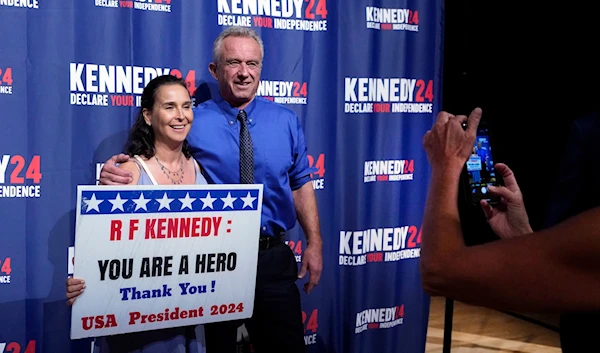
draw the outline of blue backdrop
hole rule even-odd
[[[439,0],[356,0],[184,0],[0,0],[0,158],[0,314],[0,352],[89,352],[90,340],[69,340],[70,310],[65,304],[65,280],[69,272],[74,237],[76,185],[95,183],[102,163],[122,149],[144,85],[157,74],[170,73],[184,77],[197,102],[208,99],[216,84],[206,69],[211,59],[212,41],[225,26],[240,25],[254,27],[264,39],[265,57],[259,94],[297,111],[305,130],[311,163],[318,171],[312,175],[318,200],[324,244],[324,270],[321,283],[310,296],[302,295],[307,352],[424,352],[429,299],[422,291],[419,278],[420,232],[429,171],[421,140],[440,106],[443,1]],[[290,234],[289,243],[300,262],[305,242],[298,227]]]

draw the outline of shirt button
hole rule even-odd
[[[267,231],[266,230],[266,226],[263,226],[263,230]]]
[[[251,119],[249,119],[250,124],[253,120]]]

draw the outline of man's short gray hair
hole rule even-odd
[[[213,44],[212,54],[213,62],[218,65],[221,59],[222,43],[224,39],[230,36],[237,37],[245,37],[254,39],[258,44],[260,48],[261,56],[261,63],[264,56],[264,46],[262,40],[258,34],[252,29],[247,27],[243,27],[233,26],[235,27],[230,27],[223,31],[219,35],[215,40]]]

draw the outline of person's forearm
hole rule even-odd
[[[463,248],[464,244],[457,204],[458,190],[458,183],[460,170],[456,171],[433,171],[431,178],[429,192],[426,204],[422,227],[421,260],[421,268],[425,287],[431,284],[435,287],[446,280],[443,270],[450,270],[449,266],[457,251]],[[447,182],[453,179],[457,182]]]
[[[315,193],[311,182],[308,182],[298,189],[293,191],[293,196],[298,220],[306,236],[307,244],[311,244],[319,246],[322,246],[322,241],[320,231],[320,225],[317,205]]]

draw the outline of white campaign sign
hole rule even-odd
[[[71,338],[75,339],[247,318],[252,315],[254,299],[263,190],[263,185],[223,185],[131,186],[110,187],[104,186],[78,186],[74,276],[85,280],[86,288],[73,305],[71,323]]]

